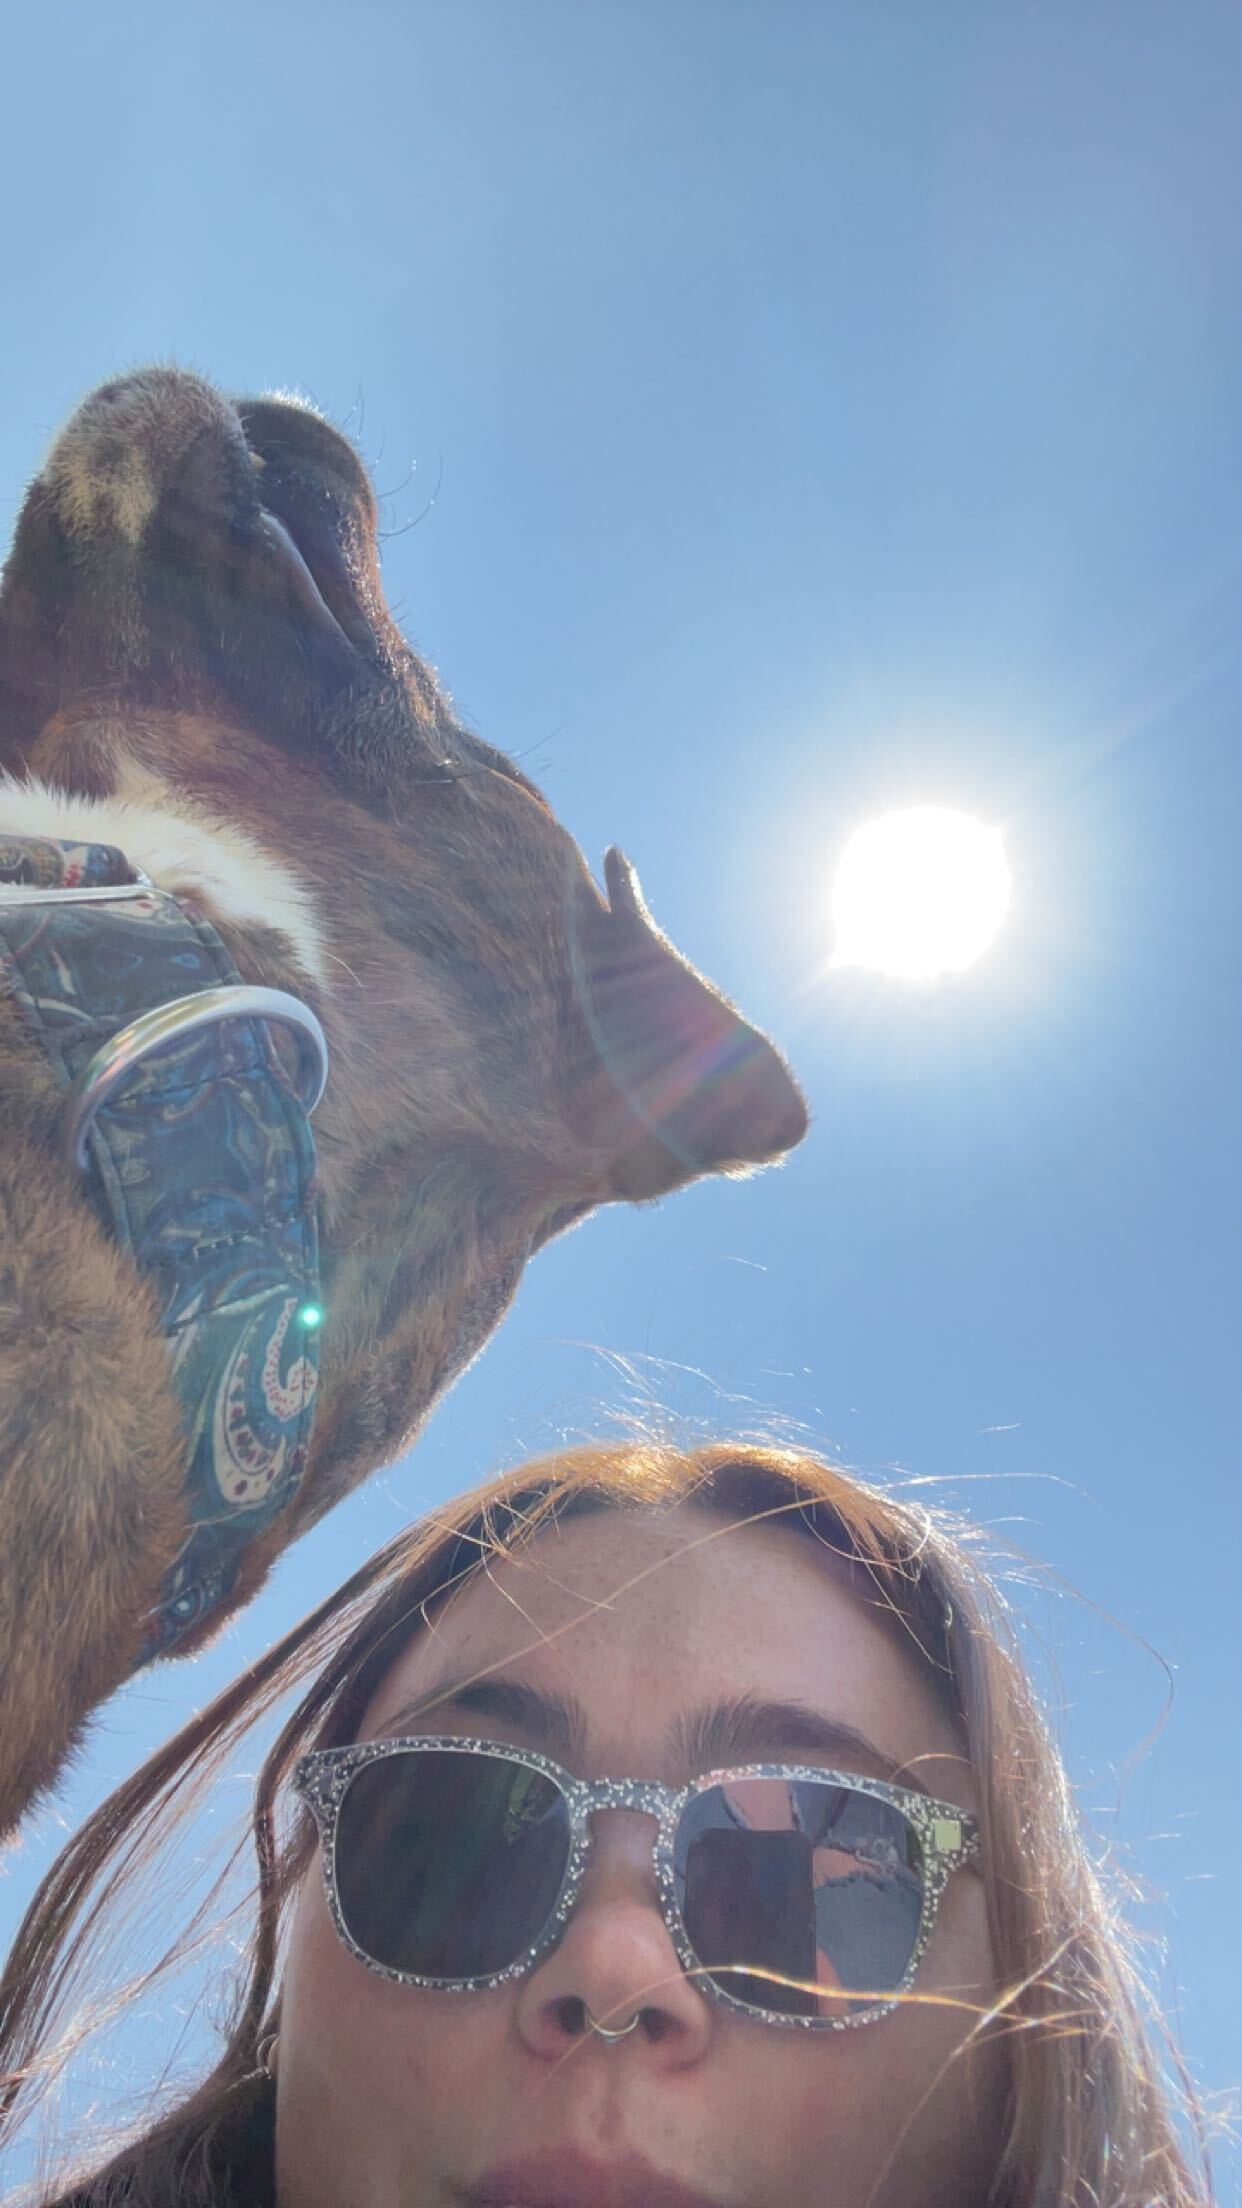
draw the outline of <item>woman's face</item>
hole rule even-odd
[[[807,2208],[968,2208],[984,2199],[998,2151],[1002,2086],[995,2047],[963,2044],[993,1982],[981,1879],[967,1868],[951,1875],[916,1989],[948,1998],[910,2004],[854,2030],[812,2033],[769,2026],[705,1997],[681,1970],[656,1898],[650,1817],[612,1810],[596,1814],[587,1878],[560,1941],[526,1977],[483,1992],[435,1992],[384,1981],[351,1957],[332,1928],[317,1862],[300,1893],[282,1998],[277,2138],[279,2208]],[[723,1762],[811,1761],[906,1778],[969,1810],[973,1789],[953,1729],[897,1628],[807,1536],[767,1524],[736,1527],[694,1505],[667,1514],[572,1518],[454,1595],[396,1663],[368,1714],[365,1736],[430,1730],[541,1748],[580,1777],[636,1777],[680,1785],[696,1772],[686,1750],[706,1716],[732,1704],[746,1732]],[[780,1704],[859,1734],[875,1749],[809,1753],[806,1726]],[[620,2023],[641,2010],[640,2026],[611,2045],[583,2026],[585,2012]],[[482,1674],[487,1686],[456,1699],[452,1686]]]

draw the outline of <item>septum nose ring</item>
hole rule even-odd
[[[585,2015],[591,2031],[606,2042],[614,2042],[624,2038],[636,2029],[640,2021],[641,2011],[637,2011],[626,2025],[618,2028],[608,2028],[598,2021],[588,2007],[584,2004]]]

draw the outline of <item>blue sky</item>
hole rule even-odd
[[[389,497],[388,589],[471,721],[537,776],[593,861],[619,841],[672,937],[789,1048],[817,1114],[809,1141],[782,1172],[599,1218],[537,1260],[501,1335],[440,1411],[420,1448],[287,1558],[267,1593],[208,1657],[137,1685],[106,1718],[62,1805],[68,1819],[405,1518],[488,1469],[654,1397],[714,1427],[788,1425],[873,1473],[900,1465],[1062,1575],[1029,1606],[1083,1800],[1149,1890],[1142,1923],[1169,1943],[1160,1994],[1210,2092],[1242,2074],[1236,1995],[1238,1372],[1238,766],[1242,285],[1242,16],[1208,3],[727,0],[417,0],[415,5],[50,5],[6,28],[2,120],[7,348],[0,483],[7,518],[57,421],[90,384],[124,366],[171,355],[238,390],[296,385],[354,433]],[[1018,886],[1004,937],[968,976],[928,989],[827,969],[827,883],[849,829],[891,804],[958,803],[1005,827]],[[50,1819],[0,1881],[2,1938],[54,1843]]]

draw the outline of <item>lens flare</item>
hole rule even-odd
[[[853,834],[842,856],[833,886],[832,909],[836,938],[832,964],[864,966],[904,978],[922,979],[967,968],[989,946],[1003,921],[1011,895],[1011,879],[1001,833],[967,814],[937,806],[920,806],[892,812],[863,825]]]

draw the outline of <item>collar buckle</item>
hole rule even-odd
[[[328,1074],[328,1048],[322,1025],[308,1006],[289,993],[257,985],[227,984],[169,1001],[142,1014],[114,1034],[88,1062],[69,1089],[65,1142],[72,1162],[84,1171],[88,1163],[87,1142],[94,1119],[138,1064],[172,1040],[198,1028],[236,1018],[253,1017],[284,1027],[293,1035],[298,1049],[298,1095],[308,1117],[320,1101]],[[116,894],[106,890],[80,893],[85,896]]]

